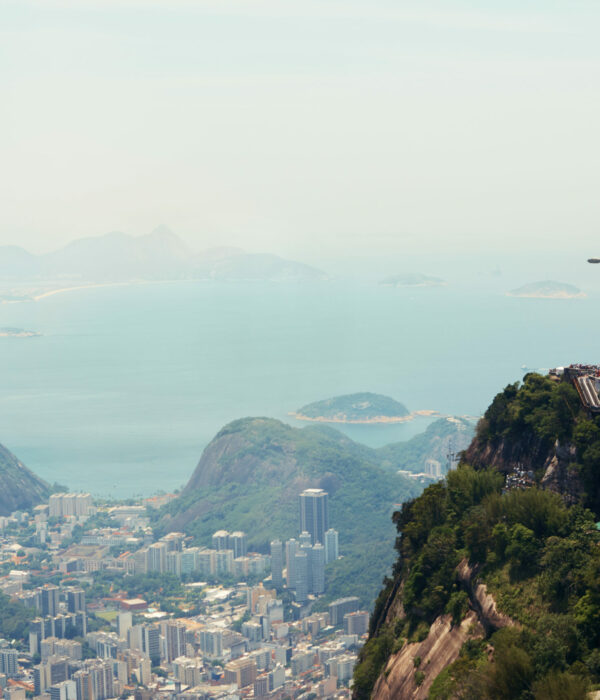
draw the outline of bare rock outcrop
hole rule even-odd
[[[421,642],[407,644],[397,653],[390,657],[383,673],[378,679],[372,694],[373,700],[396,700],[400,699],[423,700],[427,698],[433,681],[443,670],[457,659],[462,645],[469,639],[484,637],[484,631],[478,620],[475,612],[471,610],[459,625],[453,625],[451,615],[446,615],[436,618],[430,628],[427,638]]]
[[[515,622],[508,616],[502,613],[498,610],[496,602],[492,595],[488,593],[486,585],[476,580],[476,569],[464,558],[457,567],[457,577],[463,587],[469,595],[470,604],[476,612],[480,623],[485,630],[487,634],[502,628],[515,625]]]
[[[544,466],[544,475],[541,481],[541,486],[562,496],[566,503],[573,504],[579,501],[583,493],[583,487],[577,471],[573,466],[577,458],[575,446],[569,443],[562,445],[557,441],[554,448],[554,453],[549,456]]]

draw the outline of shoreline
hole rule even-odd
[[[588,296],[584,291],[577,294],[571,294],[564,292],[559,292],[551,294],[535,293],[526,293],[518,294],[507,292],[505,296],[513,298],[543,299],[558,300],[564,300],[585,298]]]
[[[128,282],[118,282],[98,283],[83,285],[78,285],[70,287],[64,287],[47,291],[40,294],[35,295],[31,297],[31,300],[36,302],[42,299],[59,294],[71,291],[78,291],[87,289],[91,289],[107,287],[124,286],[148,283],[144,281],[130,281]]]
[[[289,412],[288,415],[300,421],[324,423],[365,425],[372,424],[398,424],[412,421],[415,417],[424,416],[442,416],[437,410],[425,409],[412,412],[405,416],[376,416],[371,418],[361,419],[349,419],[342,417],[333,417],[329,418],[324,416],[310,417],[304,415],[297,412]]]

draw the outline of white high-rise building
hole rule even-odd
[[[300,528],[301,532],[307,531],[311,536],[311,545],[317,542],[324,543],[325,533],[329,527],[328,520],[328,494],[325,490],[311,488],[303,491],[300,495]]]

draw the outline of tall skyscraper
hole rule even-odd
[[[321,543],[316,543],[310,550],[310,567],[311,583],[310,588],[312,592],[317,595],[324,593],[325,587],[325,549]]]
[[[212,548],[218,551],[229,549],[229,532],[225,530],[220,530],[215,532],[212,536]]]
[[[67,605],[68,611],[72,613],[81,612],[85,612],[86,608],[85,595],[85,591],[81,588],[73,588],[67,591]]]
[[[6,648],[0,649],[0,672],[6,675],[7,677],[12,678],[16,676],[18,672],[18,653],[17,649],[11,648]]]
[[[271,562],[272,582],[275,589],[280,590],[283,586],[283,546],[282,542],[278,540],[273,540],[270,545],[271,557]]]
[[[339,556],[338,533],[335,529],[330,528],[326,531],[324,544],[325,548],[325,558],[326,564],[336,560]]]
[[[45,584],[40,588],[41,598],[41,610],[43,616],[56,616],[59,611],[59,589],[57,586],[50,584]]]
[[[309,557],[305,548],[303,548],[299,551],[297,551],[294,557],[295,581],[295,596],[297,602],[304,602],[308,599],[309,585]]]
[[[287,588],[294,589],[296,584],[295,567],[295,555],[299,548],[298,542],[294,539],[291,539],[286,542],[286,557],[287,579]]]
[[[166,564],[167,544],[164,542],[156,542],[149,546],[148,551],[148,567],[149,571],[154,571],[162,573],[166,572]]]
[[[241,557],[245,557],[247,553],[247,534],[241,531],[237,531],[229,534],[228,541],[228,547],[226,548],[233,550],[233,554],[234,558]]]
[[[185,655],[186,649],[186,628],[182,621],[170,620],[163,626],[163,632],[166,640],[167,652],[167,661],[171,662],[175,659]]]
[[[324,544],[325,540],[325,533],[329,527],[328,520],[328,493],[321,489],[307,489],[300,494],[300,530],[309,532],[311,536],[312,544],[319,543]]]

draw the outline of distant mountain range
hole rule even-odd
[[[191,251],[180,238],[165,226],[160,226],[149,234],[137,237],[118,232],[75,240],[56,251],[42,255],[34,255],[20,247],[12,246],[0,247],[0,280],[5,287],[11,284],[22,286],[35,284],[42,286],[49,282],[70,285],[114,282],[191,279],[294,281],[299,280],[322,280],[327,278],[325,273],[311,266],[270,254],[248,253],[240,249],[223,247],[207,250],[198,254]]]

